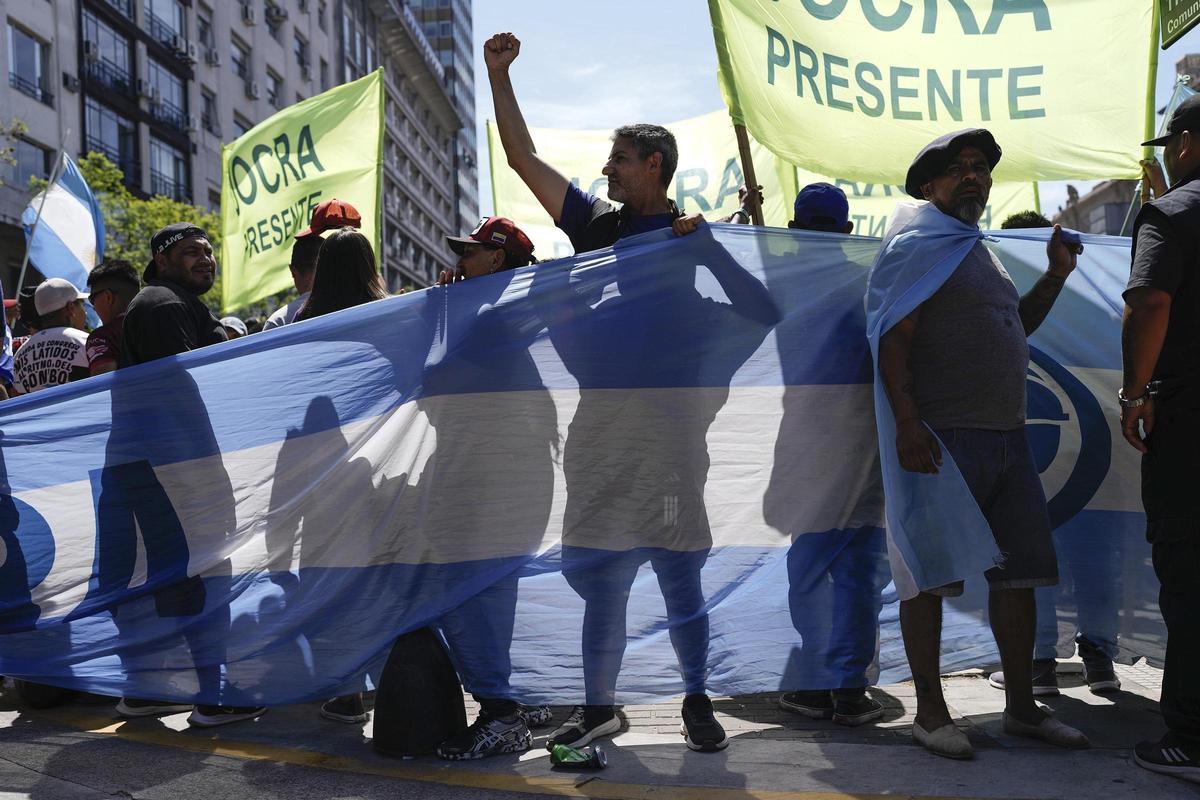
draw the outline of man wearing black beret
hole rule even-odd
[[[989,130],[971,129],[944,135],[923,149],[910,166],[905,188],[915,199],[928,201],[939,213],[921,208],[927,233],[957,237],[968,248],[958,265],[946,270],[941,285],[922,284],[925,297],[915,309],[882,332],[878,347],[878,368],[895,420],[895,446],[901,471],[937,474],[946,449],[979,507],[1004,561],[985,572],[990,587],[989,618],[1002,660],[1006,684],[1005,732],[1073,748],[1089,746],[1087,736],[1046,715],[1033,701],[1032,662],[1036,616],[1034,587],[1057,584],[1058,574],[1045,498],[1024,429],[1029,337],[1046,317],[1083,247],[1065,244],[1057,225],[1047,247],[1049,269],[1023,298],[1004,268],[984,245],[977,228],[986,205],[1001,150]],[[952,721],[941,691],[939,661],[943,597],[962,594],[962,581],[939,587],[923,587],[901,603],[901,627],[918,698],[913,737],[934,754],[952,758],[971,758],[971,744]]]

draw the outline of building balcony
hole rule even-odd
[[[181,35],[181,31],[176,30],[174,26],[147,10],[145,18],[146,29],[150,36],[167,47],[173,47],[177,37]]]
[[[190,202],[190,197],[186,187],[183,183],[174,179],[151,168],[150,177],[151,195],[160,195],[177,201],[186,203]]]
[[[113,8],[127,18],[132,19],[133,15],[131,0],[103,0],[101,1]]]
[[[159,99],[151,104],[150,108],[152,117],[157,121],[182,133],[187,133],[187,117],[184,110],[165,100]]]
[[[122,171],[124,184],[131,189],[141,190],[141,170],[140,163],[130,155],[122,155],[118,148],[89,135],[85,142],[87,150],[103,154]]]
[[[9,77],[10,87],[48,106],[53,107],[53,94],[41,87],[39,85],[16,73],[10,72]]]
[[[133,80],[129,73],[104,60],[86,61],[85,73],[89,81],[107,90],[119,93],[129,99],[136,99],[137,95]]]

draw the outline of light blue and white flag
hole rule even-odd
[[[86,291],[86,279],[91,270],[104,258],[105,226],[99,205],[86,181],[71,158],[64,151],[58,175],[44,191],[34,196],[21,216],[31,264],[47,278],[64,278],[82,291]]]
[[[370,685],[396,636],[430,624],[441,630],[468,689],[484,695],[568,703],[610,696],[619,703],[664,698],[702,687],[719,694],[851,686],[907,676],[885,546],[883,494],[863,293],[878,239],[716,224],[680,238],[665,230],[628,239],[614,248],[392,298],[0,404],[0,584],[0,674],[103,693],[237,705],[280,704],[334,696]],[[1135,453],[1121,442],[1113,400],[1120,377],[1118,314],[1129,240],[1085,236],[1086,251],[1057,306],[1032,340],[1029,426],[1072,592],[1063,592],[1062,618],[1114,631],[1122,657],[1161,656],[1164,639],[1143,540]],[[995,661],[979,577],[946,605],[943,667],[951,670]],[[1045,232],[1023,231],[987,242],[1022,289],[1044,271]]]

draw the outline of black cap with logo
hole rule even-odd
[[[157,277],[157,266],[154,260],[154,256],[160,253],[165,253],[178,242],[191,237],[199,237],[208,238],[207,231],[189,222],[178,222],[164,227],[151,237],[151,249],[152,257],[143,274],[143,281],[149,281]]]
[[[1142,143],[1142,146],[1163,146],[1176,135],[1184,131],[1191,131],[1200,135],[1200,95],[1192,95],[1180,103],[1174,111],[1167,125],[1167,133],[1154,139]]]

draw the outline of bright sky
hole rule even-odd
[[[561,0],[483,0],[474,4],[476,103],[480,168],[481,214],[492,213],[485,121],[494,117],[490,88],[482,58],[482,43],[495,32],[512,31],[522,40],[522,51],[510,74],[527,121],[530,126],[586,129],[609,128],[635,121],[666,123],[704,114],[724,107],[717,83],[716,57],[706,4],[697,0],[658,2],[651,0],[611,0],[601,3],[565,3]],[[1156,107],[1163,107],[1173,90],[1176,61],[1189,52],[1200,52],[1199,26],[1165,52],[1160,49]],[[1066,181],[1040,185],[1042,209],[1050,215],[1066,200]],[[1098,65],[1096,80],[1105,80],[1099,66],[1121,69],[1123,61],[1090,51],[1081,51],[1079,57]],[[1082,194],[1094,184],[1088,181],[1073,181]]]

